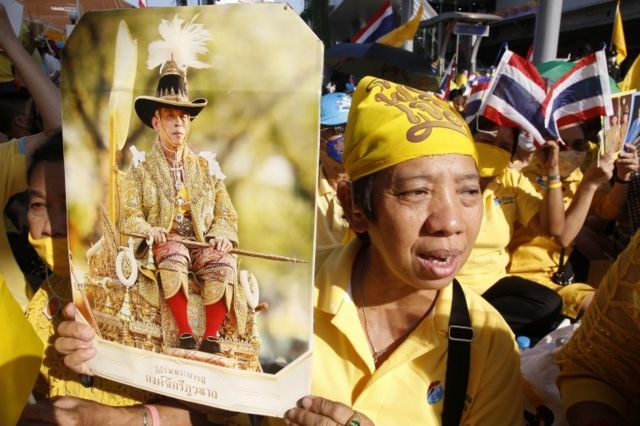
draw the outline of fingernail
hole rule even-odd
[[[64,309],[67,314],[72,317],[73,317],[74,310],[74,306],[73,303],[68,303],[65,307]]]
[[[311,398],[307,397],[303,397],[301,401],[301,406],[306,409],[308,409],[311,407],[312,403]]]

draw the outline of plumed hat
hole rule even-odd
[[[136,112],[141,120],[148,126],[152,127],[151,120],[156,110],[163,107],[184,110],[193,118],[207,105],[207,99],[199,98],[188,100],[187,68],[208,68],[209,64],[202,62],[197,58],[198,54],[207,52],[205,44],[210,38],[210,32],[204,28],[202,24],[194,24],[196,16],[183,26],[183,20],[175,16],[172,21],[162,20],[159,26],[159,30],[162,40],[153,41],[149,46],[149,57],[147,63],[148,70],[160,66],[160,75],[155,96],[138,96],[134,103]]]

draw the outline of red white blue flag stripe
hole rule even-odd
[[[450,85],[452,77],[453,71],[453,66],[456,59],[455,53],[450,61],[441,80],[438,91],[437,96],[444,100],[446,100],[449,94],[450,90]]]
[[[392,11],[391,1],[387,0],[383,4],[376,12],[374,15],[358,33],[352,37],[352,43],[372,43],[376,41],[386,34],[395,29],[395,22]]]
[[[488,118],[502,126],[511,127],[518,127],[533,136],[535,145],[539,146],[545,144],[544,131],[544,118],[541,108],[546,96],[546,85],[535,67],[530,62],[511,51],[506,50],[502,56],[495,75],[491,80],[484,99],[478,113]]]
[[[555,82],[551,88],[543,104],[545,128],[552,137],[559,137],[558,128],[596,117],[613,115],[613,109],[605,54],[603,49],[591,54],[579,61],[574,67]]]
[[[482,76],[475,79],[471,84],[471,92],[465,106],[464,113],[465,121],[469,124],[476,118],[479,109],[490,83],[490,77],[486,76]]]

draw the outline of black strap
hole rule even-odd
[[[560,255],[558,267],[556,273],[553,275],[552,280],[555,283],[564,286],[568,285],[573,283],[574,278],[573,271],[566,266],[565,255],[565,248],[561,246],[560,251]]]
[[[453,293],[449,324],[448,353],[447,362],[444,403],[442,418],[442,426],[459,426],[465,402],[470,366],[470,347],[475,333],[471,327],[470,318],[465,296],[461,286],[458,281],[454,279],[453,284]]]

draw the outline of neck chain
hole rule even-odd
[[[176,191],[180,191],[180,190],[184,185],[184,168],[182,162],[175,162],[172,160],[170,160],[171,164],[169,168]]]
[[[439,295],[439,290],[436,294],[436,296],[431,304],[419,321],[412,327],[411,327],[400,336],[392,341],[390,344],[383,348],[377,350],[369,333],[369,327],[365,304],[366,306],[365,285],[364,279],[365,271],[365,266],[361,264],[361,268],[358,270],[357,283],[360,287],[360,294],[361,302],[360,309],[362,313],[364,329],[366,337],[373,355],[374,363],[377,367],[381,361],[385,359],[387,355],[400,345],[406,338],[431,312]],[[362,263],[368,263],[363,260]]]
[[[377,350],[369,333],[369,327],[365,304],[366,304],[365,293],[365,287],[363,279],[360,282],[361,295],[360,293],[362,303],[360,309],[362,313],[364,325],[364,329],[366,337],[373,355],[374,363],[377,367],[379,364],[380,358],[384,356],[399,345],[410,333],[413,329],[410,329],[404,333],[385,347]]]
[[[178,150],[174,151],[168,148],[160,140],[160,144],[165,157],[169,164],[169,168],[172,178],[173,183],[176,191],[180,191],[180,190],[184,185],[184,169],[182,160],[178,154]],[[169,155],[173,155],[176,159],[170,158]]]

